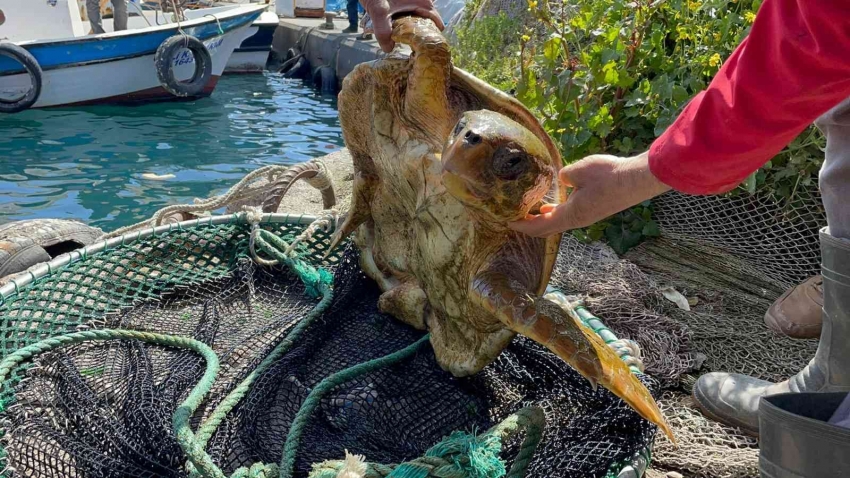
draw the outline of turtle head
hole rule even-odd
[[[555,173],[549,153],[543,143],[530,131],[518,123],[501,114],[485,110],[465,112],[456,125],[443,151],[442,158],[442,181],[449,193],[467,206],[483,212],[499,222],[508,222],[521,219],[536,205],[541,201],[550,189]]]

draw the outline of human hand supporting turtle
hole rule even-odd
[[[557,205],[548,204],[541,207],[538,215],[529,215],[523,220],[509,224],[509,228],[533,237],[546,237],[574,229],[588,226],[670,190],[671,188],[656,178],[650,170],[648,152],[632,157],[624,158],[608,155],[593,155],[560,169],[559,180],[564,186],[573,188],[565,202]]]
[[[672,189],[651,174],[648,163],[648,152],[637,156],[624,158],[608,155],[592,155],[559,170],[559,179],[562,184],[573,189],[567,201],[557,205],[551,204],[543,205],[537,214],[530,214],[525,219],[508,224],[511,229],[533,237],[547,237],[577,228],[586,227]],[[443,20],[435,9],[432,0],[360,0],[372,19],[376,38],[383,51],[391,52],[395,45],[392,36],[392,17],[402,13],[410,13],[432,20],[441,32],[444,28]]]
[[[392,19],[396,14],[409,13],[432,20],[441,32],[445,27],[443,21],[435,8],[432,0],[360,0],[372,21],[376,39],[384,52],[390,53],[396,45],[392,38]]]

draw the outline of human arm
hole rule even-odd
[[[717,194],[731,190],[780,151],[818,117],[850,95],[850,4],[839,0],[765,0],[749,35],[728,59],[706,90],[695,96],[672,125],[652,144],[648,153],[627,159],[593,156],[564,168],[559,176],[576,187],[570,199],[557,207],[545,207],[540,215],[511,225],[516,229],[534,236],[542,236],[589,225],[670,189],[690,194]],[[626,191],[625,186],[639,189]],[[582,181],[591,177],[593,182]]]
[[[383,51],[387,53],[391,52],[395,44],[391,38],[392,30],[392,17],[397,14],[404,13],[411,13],[432,20],[441,31],[445,28],[442,20],[435,8],[432,0],[359,0],[371,18],[376,38]]]

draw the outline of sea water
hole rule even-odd
[[[188,102],[157,103],[138,106],[105,106],[31,110],[16,114],[0,115],[0,224],[16,220],[38,218],[75,218],[108,231],[150,218],[158,209],[170,204],[191,204],[194,198],[206,198],[225,191],[252,170],[270,164],[295,164],[339,150],[343,145],[334,96],[320,94],[300,81],[285,79],[275,73],[259,75],[223,76],[211,97]]]

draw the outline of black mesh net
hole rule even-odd
[[[295,476],[308,477],[313,463],[344,458],[346,450],[362,455],[370,462],[389,464],[415,459],[455,430],[483,432],[525,406],[536,405],[546,411],[545,431],[527,477],[600,477],[612,474],[653,442],[656,429],[601,386],[596,392],[587,381],[550,352],[519,336],[494,363],[474,377],[458,379],[440,369],[429,346],[422,349],[412,358],[346,382],[324,397],[308,424],[298,450]],[[175,437],[171,416],[204,374],[205,361],[193,352],[125,340],[70,345],[38,356],[14,386],[14,398],[3,412],[6,476],[61,477],[153,477],[186,476],[186,457]],[[245,228],[230,225],[214,234],[213,226],[202,234],[219,242],[216,247],[195,248],[191,234],[183,231],[133,246],[138,251],[166,243],[183,245],[173,260],[185,265],[194,252],[227,271],[189,280],[176,274],[160,276],[131,306],[83,317],[79,325],[63,327],[62,332],[102,328],[143,330],[194,338],[212,347],[222,364],[212,390],[193,418],[194,430],[316,304],[298,278],[285,267],[263,267],[238,251],[245,249]],[[377,310],[378,288],[359,271],[356,249],[348,245],[335,262],[324,264],[334,275],[334,300],[329,310],[307,330],[290,351],[262,374],[214,433],[205,449],[226,475],[255,463],[278,463],[293,419],[313,387],[331,374],[407,347],[423,335]],[[501,455],[509,467],[516,455],[522,435],[506,442]],[[2,320],[7,330],[18,322],[13,302],[6,301]],[[101,280],[97,303],[121,287],[111,280]],[[126,245],[97,256],[103,263],[126,255]],[[51,276],[30,294],[58,287],[61,277]],[[655,394],[659,384],[647,376],[640,377]],[[86,301],[89,289],[67,292]],[[87,272],[77,265],[76,275],[85,277]]]

